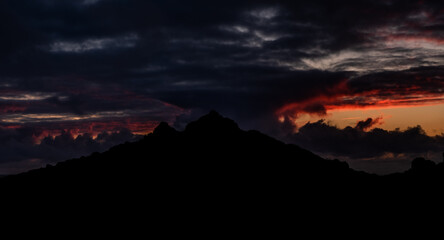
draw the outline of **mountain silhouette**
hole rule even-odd
[[[189,182],[197,185],[216,184],[240,184],[248,181],[275,182],[285,182],[297,178],[310,178],[314,180],[320,178],[333,178],[337,180],[352,177],[369,177],[369,174],[354,171],[344,162],[326,160],[308,151],[293,145],[289,145],[255,131],[242,131],[233,120],[223,117],[214,110],[196,121],[188,124],[183,132],[177,131],[164,122],[160,123],[154,131],[143,139],[137,142],[118,145],[103,153],[95,153],[87,157],[65,161],[52,166],[8,177],[2,180],[1,184],[21,184],[38,188],[45,188],[50,185],[58,184],[83,185],[87,186],[98,182],[117,181],[121,182],[147,180],[156,177],[169,181]]]
[[[64,201],[88,208],[112,204],[114,212],[146,212],[163,220],[169,216],[220,216],[219,222],[233,214],[245,213],[250,220],[279,213],[296,211],[300,214],[312,215],[314,211],[324,213],[333,210],[338,214],[347,209],[360,209],[361,213],[370,214],[376,206],[390,206],[391,211],[397,208],[401,202],[421,196],[426,199],[440,195],[439,188],[443,181],[444,172],[443,163],[435,164],[425,159],[415,159],[412,163],[412,169],[404,173],[381,176],[353,170],[345,162],[324,159],[298,146],[284,143],[256,131],[242,131],[235,122],[213,111],[188,125],[184,131],[178,131],[163,122],[152,133],[147,135],[140,141],[118,145],[103,153],[94,153],[89,156],[62,162],[55,165],[0,179],[3,200],[30,199],[54,203],[58,199],[57,205]]]

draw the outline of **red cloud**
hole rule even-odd
[[[277,110],[276,114],[281,116],[284,115],[291,115],[292,117],[296,117],[300,114],[307,113],[307,114],[316,115],[322,116],[326,114],[330,103],[337,102],[338,99],[345,96],[350,93],[350,90],[346,79],[335,86],[311,98],[298,102],[286,104]]]
[[[31,137],[34,144],[39,144],[44,138],[49,136],[54,137],[61,135],[62,133],[70,135],[74,138],[80,135],[88,134],[95,138],[98,135],[105,132],[111,133],[112,132],[118,132],[123,129],[127,129],[134,134],[139,135],[143,135],[152,132],[159,123],[158,121],[153,121],[141,118],[128,118],[124,119],[120,119],[97,121],[81,121],[59,122],[49,125],[45,124],[37,125],[26,125],[26,127],[22,125],[6,125],[2,124],[0,128],[5,129],[32,129]]]
[[[26,108],[25,106],[13,105],[3,105],[5,106],[0,106],[0,113],[10,113],[23,112],[27,109]]]
[[[372,109],[409,107],[416,106],[434,105],[444,103],[444,71],[443,69],[428,69],[422,72],[418,69],[412,69],[402,72],[376,74],[343,81],[325,92],[321,92],[305,100],[286,104],[276,110],[276,115],[281,119],[296,119],[303,114],[307,114],[317,116],[325,116],[330,110]]]
[[[54,125],[49,129],[45,130],[51,135],[59,135],[62,130],[69,132],[75,136],[76,135],[87,133],[95,136],[100,133],[108,131],[114,131],[125,128],[129,130],[135,134],[146,134],[152,132],[159,122],[157,121],[151,121],[146,119],[128,118],[117,120],[99,121],[71,122],[61,122]]]

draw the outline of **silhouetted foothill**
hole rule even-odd
[[[435,167],[436,163],[430,160],[426,160],[425,158],[419,157],[421,158],[416,158],[412,161],[411,166],[411,170],[416,171],[421,171],[433,169]]]

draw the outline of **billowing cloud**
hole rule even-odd
[[[398,161],[398,165],[385,169],[379,169],[374,171],[378,173],[385,173],[406,170],[414,157],[421,156],[431,158],[436,161],[441,161],[444,143],[444,139],[443,135],[431,136],[426,135],[421,126],[417,126],[402,130],[398,129],[389,131],[379,128],[375,128],[369,131],[363,131],[363,128],[368,127],[375,121],[370,118],[366,120],[359,122],[356,127],[347,127],[343,129],[333,126],[322,120],[312,123],[308,123],[301,127],[297,133],[288,135],[287,140],[291,142],[312,150],[324,156],[332,156],[348,160],[351,165],[359,167],[362,164],[374,161],[377,166],[379,161],[391,163]]]
[[[47,131],[29,127],[27,128],[0,128],[0,136],[2,157],[0,160],[0,175],[5,174],[18,173],[33,168],[43,167],[47,164],[53,164],[63,159],[68,159],[88,155],[94,152],[101,152],[106,150],[115,145],[128,141],[135,141],[142,136],[135,135],[127,129],[117,129],[100,133],[94,137],[87,133],[78,135],[73,132],[63,130],[56,136],[49,135]]]

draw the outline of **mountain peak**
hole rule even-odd
[[[175,129],[170,126],[169,125],[169,124],[165,122],[162,122],[154,129],[153,134],[153,135],[158,136],[169,136],[177,132]]]
[[[220,115],[217,111],[213,110],[212,110],[206,115],[202,116],[203,117],[207,116],[209,117],[218,118],[222,118],[224,117]]]
[[[187,132],[210,134],[215,132],[218,133],[229,133],[239,131],[240,129],[236,123],[232,120],[224,117],[217,112],[213,110],[196,121],[189,123],[184,131]]]

